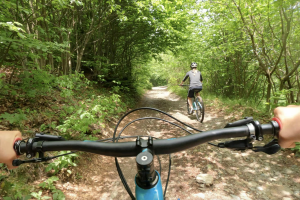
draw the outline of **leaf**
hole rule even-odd
[[[48,179],[52,181],[50,182],[53,182],[58,180],[60,179],[56,176],[52,176],[52,177]]]
[[[18,22],[14,22],[15,25],[20,26],[24,26],[22,24]]]
[[[47,196],[43,196],[42,199],[51,199],[51,197]]]
[[[28,195],[22,198],[24,199],[21,200],[27,200],[31,199],[32,196],[30,195]]]
[[[47,172],[51,170],[52,168],[52,166],[50,165],[48,165],[45,170]]]

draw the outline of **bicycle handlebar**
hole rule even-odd
[[[151,148],[154,154],[158,155],[178,152],[213,140],[236,137],[249,137],[254,134],[253,132],[257,131],[256,128],[247,125],[236,127],[232,127],[214,130],[202,132],[195,134],[177,138],[153,140],[150,136],[147,141],[139,138],[134,142],[122,142],[116,143],[96,142],[74,141],[48,141],[42,140],[34,141],[34,139],[29,142],[19,141],[14,144],[14,148],[17,154],[20,155],[26,153],[28,158],[38,152],[73,150],[82,151],[99,154],[107,156],[120,157],[129,157],[138,155],[144,148]],[[276,135],[279,130],[279,125],[274,120],[269,124],[264,124],[260,125],[260,130],[262,134],[271,134]]]
[[[119,165],[116,157],[129,157],[136,156],[141,159],[137,163],[138,172],[136,180],[136,184],[141,188],[148,189],[148,186],[156,184],[158,179],[154,175],[154,165],[152,161],[148,163],[144,162],[143,157],[147,158],[146,154],[153,158],[153,155],[169,154],[181,151],[213,140],[229,138],[246,137],[244,140],[239,140],[227,141],[214,146],[239,150],[251,149],[256,152],[264,152],[268,154],[273,154],[281,149],[276,139],[262,147],[258,146],[254,147],[252,143],[255,140],[262,140],[264,134],[271,134],[277,137],[280,129],[279,125],[276,121],[272,121],[268,124],[261,124],[257,121],[254,121],[252,117],[248,117],[232,123],[228,123],[223,129],[212,130],[203,132],[188,125],[162,111],[152,108],[139,108],[125,114],[120,120],[116,126],[112,139],[104,139],[113,141],[113,143],[108,143],[101,141],[94,141],[90,142],[84,141],[67,141],[63,138],[59,136],[36,134],[34,138],[30,138],[26,141],[22,140],[15,141],[14,149],[18,155],[25,154],[27,158],[33,158],[38,152],[38,158],[23,160],[13,160],[13,166],[18,166],[24,163],[31,163],[44,162],[60,156],[66,155],[74,152],[64,154],[51,157],[44,157],[44,152],[51,151],[73,150],[89,152],[107,156],[111,156],[115,157],[116,166],[123,184],[131,198],[134,198],[127,184]],[[118,137],[115,137],[118,125],[129,114],[140,109],[150,109],[164,114],[174,119],[178,122],[200,132],[196,134],[190,132],[186,129],[171,122],[168,123],[179,127],[192,135],[175,138],[153,140],[152,136],[137,136],[136,142],[118,142],[121,134],[126,127],[135,121],[130,122],[123,128]],[[168,176],[164,196],[166,192],[169,175]],[[147,141],[141,138],[141,137],[148,137]],[[138,120],[147,118],[139,118]],[[170,174],[170,165],[169,172]]]

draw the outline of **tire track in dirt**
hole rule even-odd
[[[218,149],[206,144],[181,152],[172,154],[172,163],[170,179],[166,196],[166,199],[203,199],[238,200],[265,199],[276,200],[280,199],[287,200],[300,199],[300,160],[294,157],[290,151],[282,151],[272,156],[260,153],[255,153],[248,151],[240,153],[231,151],[227,149]],[[75,174],[69,178],[67,182],[57,184],[57,187],[63,191],[67,199],[130,199],[119,178],[114,162],[114,158],[84,153],[85,157],[81,157],[81,160]],[[214,107],[213,103],[205,102],[206,108],[204,123],[200,124],[194,116],[188,116],[186,113],[186,100],[180,98],[176,95],[169,92],[166,87],[156,87],[146,93],[136,107],[151,107],[159,109],[166,112],[188,124],[202,130],[207,130],[221,128],[234,116],[225,115],[223,111]],[[167,123],[155,120],[142,120],[132,124],[126,129],[122,135],[149,135],[161,138],[166,138],[177,137],[187,135],[187,133],[175,128]],[[134,195],[134,177],[136,173],[136,169],[135,158],[120,158],[119,161],[124,174],[131,189]],[[127,117],[121,125],[119,130],[129,122],[137,118],[144,117],[158,117],[170,120],[170,118],[149,110],[144,110],[133,113]],[[199,174],[211,174],[214,178],[213,185],[209,187],[200,187],[194,178]],[[164,190],[167,176],[168,164],[168,155],[160,156],[162,168],[161,174],[163,187]],[[106,135],[110,138],[114,127],[107,129]],[[160,169],[157,160],[155,160],[156,171]]]

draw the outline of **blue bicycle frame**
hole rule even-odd
[[[162,200],[164,199],[163,194],[161,180],[160,176],[158,172],[156,172],[158,177],[158,181],[156,185],[152,188],[148,189],[144,189],[140,187],[137,184],[136,180],[135,178],[136,190],[135,189],[136,198],[138,200]]]
[[[193,103],[193,108],[194,110],[198,110],[197,103],[200,107],[201,109],[202,107],[201,103],[197,100],[195,99]]]
[[[138,155],[136,160],[138,169],[138,172],[135,178],[135,194],[137,200],[162,200],[164,199],[161,180],[160,174],[156,171],[154,171],[153,155],[150,149],[146,148],[139,154]],[[94,142],[96,141],[85,140],[85,142]],[[144,140],[140,139],[140,143],[144,142],[142,141]],[[150,138],[147,145],[149,144]]]

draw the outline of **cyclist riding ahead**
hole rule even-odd
[[[192,100],[194,97],[194,93],[196,93],[195,96],[198,97],[202,102],[202,98],[200,96],[200,92],[202,89],[202,81],[203,81],[201,73],[198,69],[197,71],[197,63],[193,62],[190,67],[191,67],[191,71],[187,72],[180,85],[182,85],[187,78],[189,77],[190,81],[188,95],[188,102],[190,107],[189,114],[192,114],[193,112],[193,105]]]

